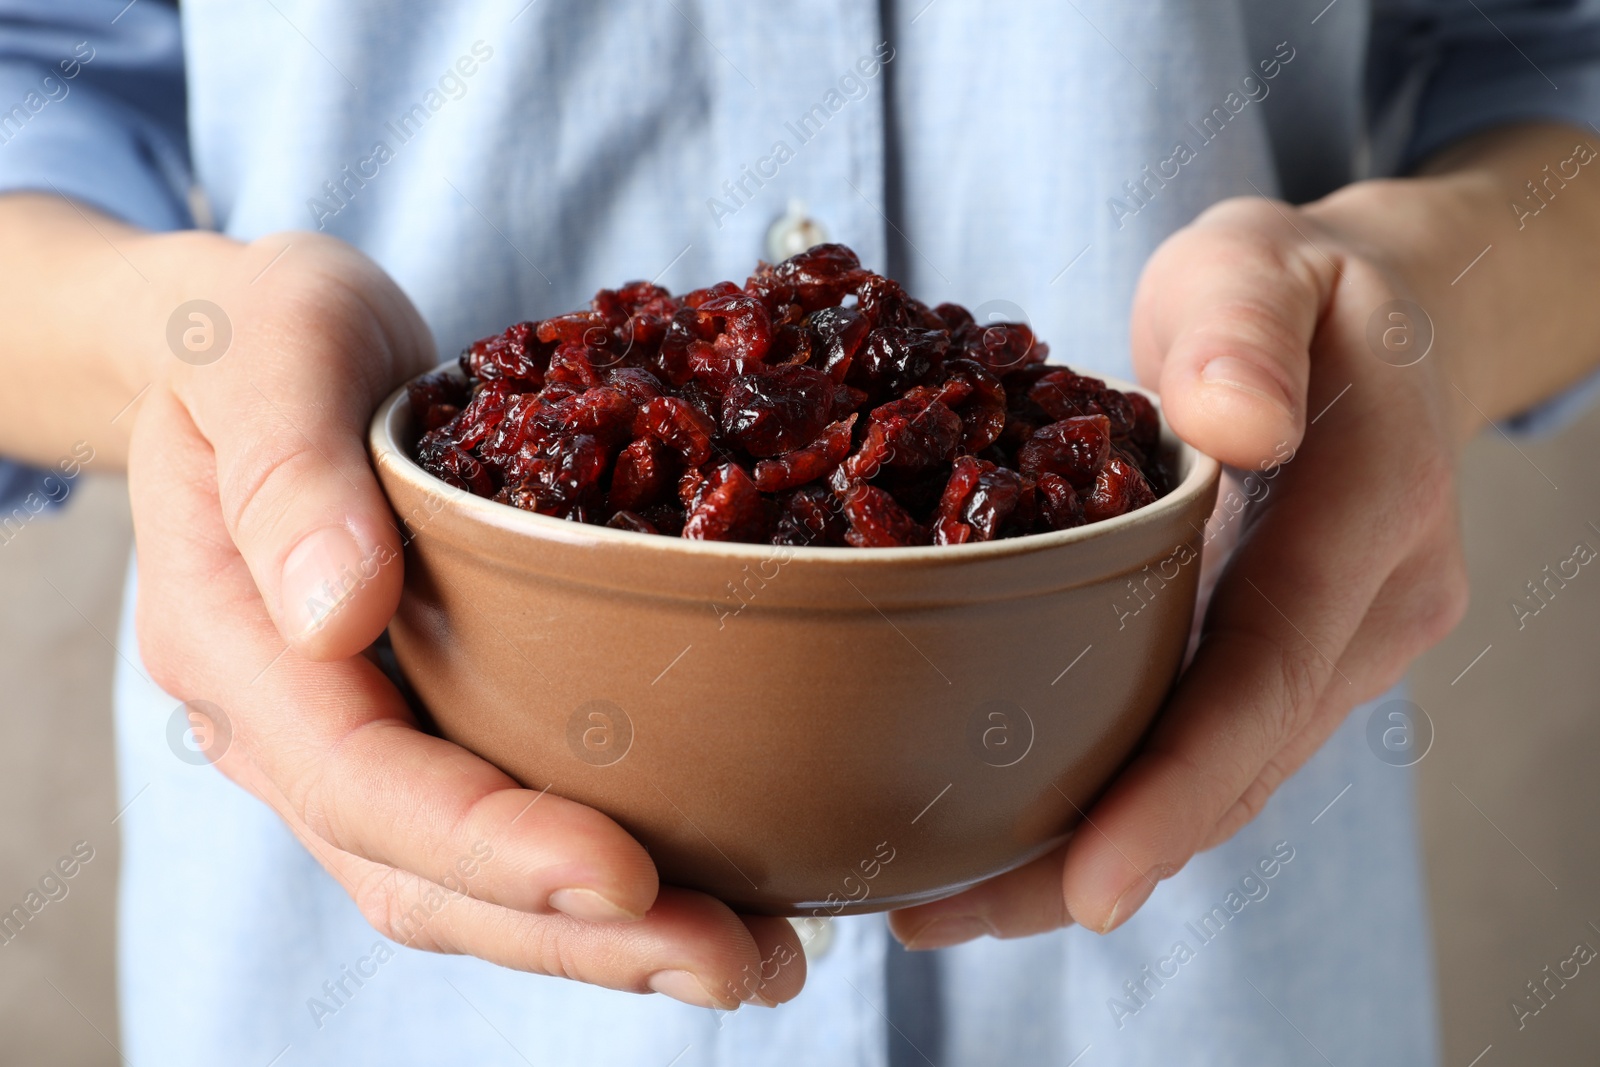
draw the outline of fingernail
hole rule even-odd
[[[588,922],[633,922],[643,918],[643,914],[626,909],[598,892],[588,888],[575,887],[558,889],[550,894],[548,901],[550,907],[571,917]]]
[[[689,971],[676,969],[659,971],[649,977],[647,984],[650,989],[674,999],[694,1006],[727,1010],[737,1008],[740,1002],[735,998],[721,998],[714,996],[698,977]]]
[[[283,565],[280,583],[280,618],[287,635],[302,636],[316,632],[362,582],[363,554],[353,535],[343,526],[331,526],[317,530],[303,538],[290,552]]]
[[[1278,379],[1257,365],[1232,356],[1218,356],[1206,363],[1201,371],[1200,378],[1204,383],[1228,386],[1266,401],[1278,407],[1288,416],[1293,417],[1293,404]]]
[[[936,918],[914,932],[903,943],[907,950],[917,951],[932,950],[966,942],[985,935],[998,936],[991,924],[981,917],[969,915],[950,915]]]
[[[1154,890],[1157,879],[1151,875],[1142,877],[1119,896],[1099,933],[1104,934],[1108,933],[1130,917],[1145,903]]]

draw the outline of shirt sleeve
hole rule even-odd
[[[0,193],[27,191],[59,194],[148,229],[167,230],[191,226],[188,193],[191,184],[182,44],[177,6],[167,0],[0,0]],[[9,509],[32,499],[53,507],[55,496],[39,491],[49,473],[0,460],[0,503]]]
[[[1367,76],[1367,108],[1380,147],[1375,163],[1380,173],[1408,173],[1433,153],[1462,138],[1496,126],[1527,121],[1558,121],[1596,132],[1587,142],[1600,146],[1600,34],[1600,3],[1595,0],[1375,0]],[[1585,380],[1505,422],[1506,429],[1535,435],[1555,432],[1600,400],[1599,368]]]
[[[124,6],[127,0],[0,0],[0,192],[32,191],[61,193],[147,229],[174,229],[191,225],[188,198],[190,183],[182,45],[178,13],[171,1],[145,0]]]
[[[1449,143],[1491,127],[1519,121],[1551,120],[1593,129],[1593,120],[1600,116],[1600,5],[1593,0],[1375,0],[1367,76],[1367,111],[1379,121],[1399,110],[1402,133],[1392,170],[1403,174]]]

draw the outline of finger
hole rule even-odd
[[[696,1006],[730,1010],[744,1003],[773,1005],[793,998],[804,984],[805,964],[797,934],[784,920],[743,918],[707,895],[676,888],[665,888],[647,916],[639,922],[623,924],[583,922],[564,916],[536,916],[490,904],[419,878],[321,845],[297,831],[356,902],[364,917],[382,935],[401,944],[428,951],[471,955],[505,967],[636,993],[658,992]]]
[[[1305,427],[1310,343],[1339,276],[1333,262],[1311,247],[1281,206],[1263,198],[1225,201],[1167,240],[1151,258],[1140,281],[1133,307],[1131,338],[1135,363],[1142,381],[1159,386],[1165,416],[1177,434],[1198,449],[1228,463],[1245,468],[1282,460],[1283,450],[1298,447]]]
[[[1069,850],[1064,884],[1069,912],[1079,924],[1104,932],[1126,920],[1148,896],[1156,881],[1182,867],[1270,761],[1306,724],[1330,686],[1359,692],[1353,681],[1336,667],[1378,591],[1432,510],[1430,485],[1418,485],[1362,455],[1360,443],[1332,448],[1307,448],[1280,477],[1279,498],[1250,530],[1215,592],[1199,648],[1144,750],[1089,814],[1105,835],[1082,835]],[[1367,498],[1390,501],[1381,511],[1352,506]]]
[[[369,661],[359,656],[333,663],[314,663],[283,647],[216,510],[211,453],[180,405],[165,393],[153,395],[135,430],[130,477],[141,573],[138,619],[142,648],[159,685],[184,699],[203,698],[221,706],[232,722],[234,739],[218,766],[330,847],[439,881],[487,848],[496,858],[470,890],[478,898],[528,912],[562,911],[586,919],[619,920],[643,915],[657,895],[657,873],[644,849],[610,818],[556,795],[523,789],[496,768],[446,741],[417,732],[398,693]]]
[[[303,654],[318,659],[343,658],[371,643],[393,613],[401,590],[401,542],[387,503],[369,467],[364,443],[368,418],[379,401],[404,378],[432,362],[432,340],[416,311],[374,264],[336,242],[294,234],[293,271],[285,264],[237,293],[233,310],[235,333],[231,351],[217,363],[184,371],[175,384],[217,457],[219,498],[229,534],[239,549],[283,638]]]
[[[1021,867],[948,898],[890,913],[890,930],[910,951],[943,948],[987,935],[1002,938],[1030,936],[1054,930],[1072,922],[1066,910],[1062,884],[1062,870],[1067,848],[1065,844]]]

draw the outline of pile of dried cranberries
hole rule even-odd
[[[1144,396],[1108,389],[1102,381],[1043,364],[1049,349],[1022,323],[979,324],[958,304],[929,308],[887,278],[864,269],[850,248],[821,245],[776,265],[761,264],[742,288],[728,281],[678,297],[645,281],[597,293],[587,310],[520,324],[470,345],[459,358],[467,379],[442,371],[410,384],[410,402],[422,432],[415,454],[424,469],[456,487],[538,513],[628,530],[703,539],[795,545],[875,547],[964,543],[1062,529],[1111,517],[1148,504],[1170,486],[1169,461],[1159,452],[1157,412]]]

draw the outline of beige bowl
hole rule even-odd
[[[369,441],[381,484],[409,531],[404,596],[389,630],[399,665],[445,736],[490,760],[530,788],[545,788],[608,813],[647,847],[664,882],[703,890],[741,910],[783,915],[860,913],[937,899],[1025,863],[1063,841],[1142,736],[1180,667],[1195,600],[1203,526],[1215,499],[1219,465],[1162,432],[1178,452],[1179,486],[1137,512],[1075,529],[981,544],[895,549],[794,548],[703,542],[620,531],[540,516],[456,490],[423,471],[407,454],[416,435],[403,389],[378,408]]]

